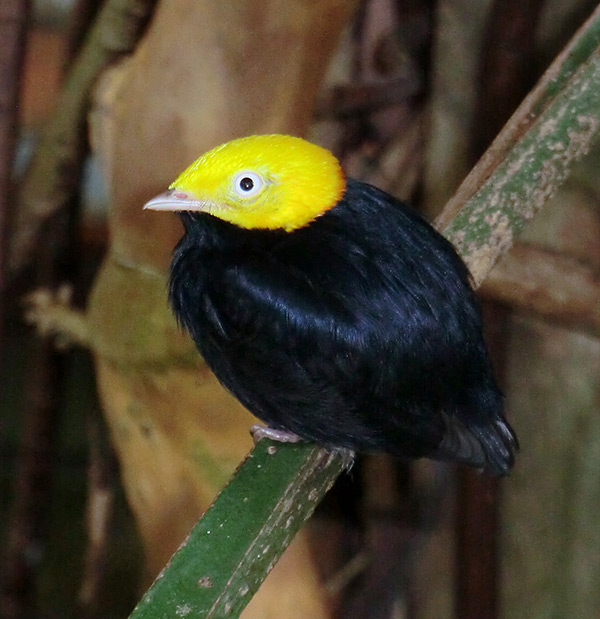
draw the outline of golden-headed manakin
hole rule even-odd
[[[495,474],[507,474],[513,463],[517,439],[503,416],[503,398],[495,382],[483,337],[480,311],[470,284],[467,268],[451,244],[408,206],[371,185],[345,177],[337,159],[327,150],[294,136],[265,135],[236,139],[203,155],[178,177],[167,192],[146,203],[146,208],[179,211],[186,232],[174,251],[170,277],[170,302],[180,323],[188,330],[205,360],[219,379],[250,411],[271,427],[329,447],[365,451],[385,451],[407,459],[425,457],[462,462]]]

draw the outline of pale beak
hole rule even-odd
[[[214,205],[209,201],[199,200],[192,197],[184,191],[176,189],[170,189],[145,203],[143,209],[157,210],[162,211],[208,211]]]

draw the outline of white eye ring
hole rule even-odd
[[[252,171],[242,171],[235,176],[234,181],[234,185],[233,187],[235,192],[239,197],[248,198],[255,196],[260,192],[265,184],[263,177],[257,173]]]

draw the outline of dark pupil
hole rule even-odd
[[[243,191],[249,191],[254,187],[254,183],[252,179],[248,177],[245,177],[240,180],[240,186]]]

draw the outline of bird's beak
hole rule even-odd
[[[210,210],[211,202],[196,199],[184,191],[176,189],[171,189],[163,193],[146,202],[143,208],[146,209],[164,211],[206,211]]]

